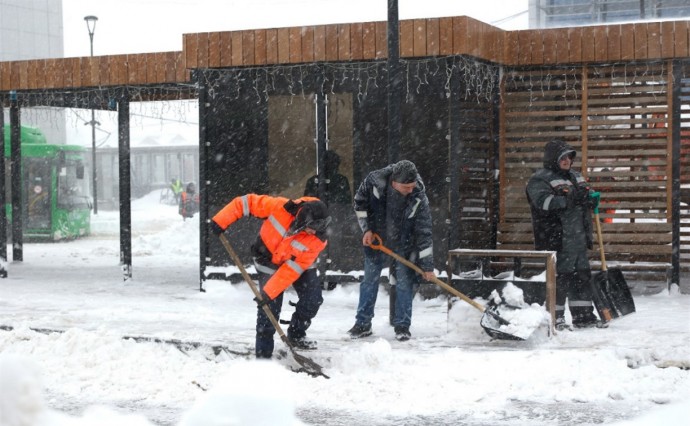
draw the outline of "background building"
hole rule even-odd
[[[676,19],[690,16],[690,2],[686,0],[529,0],[529,28],[545,28],[575,26],[606,23],[669,19]]]
[[[63,58],[63,23],[62,0],[0,0],[0,61],[9,61],[39,59]],[[40,127],[50,143],[66,143],[65,114],[64,109],[44,108],[23,109],[21,119],[23,125]],[[5,123],[9,122],[9,112],[5,110]]]

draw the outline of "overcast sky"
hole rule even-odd
[[[176,51],[182,50],[182,34],[191,33],[353,22],[382,21],[387,19],[387,0],[63,0],[64,52],[66,57],[89,56],[89,38],[84,16],[93,15],[99,17],[94,38],[94,55]],[[505,29],[518,29],[527,28],[527,0],[399,0],[399,19],[467,15]]]

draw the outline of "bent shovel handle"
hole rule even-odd
[[[381,251],[418,273],[418,274],[423,275],[424,271],[415,264],[394,252],[382,244],[382,240],[380,236],[374,233],[372,242],[368,245],[373,249]],[[434,277],[431,281],[442,288],[455,296],[460,298],[482,312],[486,311],[484,306],[476,302],[443,281],[436,277]]]
[[[262,301],[260,291],[257,285],[253,280],[244,267],[239,257],[227,239],[224,234],[220,234],[219,237],[221,242],[237,267],[240,271],[244,279],[250,287],[256,298]],[[291,350],[292,349],[283,330],[275,316],[266,303],[261,307],[281,338]]]

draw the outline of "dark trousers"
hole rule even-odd
[[[591,271],[588,269],[567,273],[557,273],[556,303],[556,318],[564,317],[566,299],[567,297],[572,319],[574,324],[590,322],[596,320],[593,313],[591,282]]]
[[[287,332],[287,336],[292,339],[302,338],[306,336],[306,331],[311,324],[311,320],[315,317],[323,301],[322,294],[322,287],[317,275],[316,269],[307,269],[292,285],[297,294],[298,298]],[[256,337],[255,349],[257,358],[271,358],[273,350],[275,329],[263,310],[259,308],[257,312]],[[279,320],[282,307],[283,292],[277,298],[270,302],[269,306],[275,317]],[[262,290],[270,278],[272,274],[259,273],[259,283]]]

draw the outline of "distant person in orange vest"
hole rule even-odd
[[[183,219],[194,217],[192,216],[199,211],[199,196],[196,192],[194,181],[187,184],[186,191],[181,193],[179,205],[179,214],[182,215]]]
[[[264,195],[248,194],[232,200],[211,219],[211,231],[218,236],[240,218],[250,216],[265,219],[252,249],[254,263],[258,274],[260,289],[260,298],[253,299],[257,302],[256,340],[255,353],[257,358],[271,358],[274,347],[273,337],[276,330],[262,309],[267,304],[277,319],[280,315],[284,291],[291,286],[295,289],[298,299],[286,334],[292,346],[298,349],[316,349],[316,341],[306,339],[306,332],[323,301],[321,284],[317,276],[316,261],[327,244],[326,232],[331,220],[326,204],[314,197],[302,197],[295,200]]]

